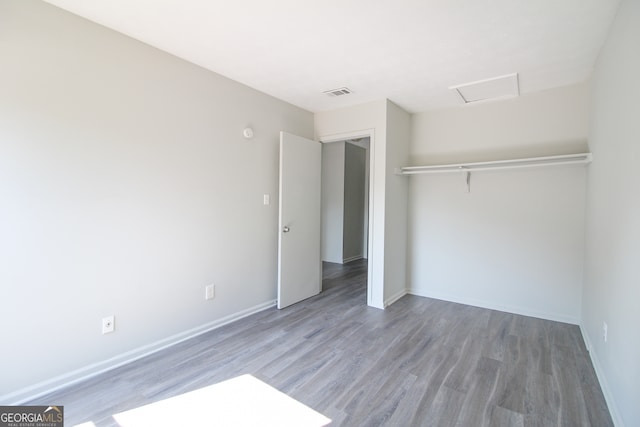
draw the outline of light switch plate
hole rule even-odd
[[[211,285],[206,286],[205,293],[205,298],[206,300],[210,300],[215,298],[215,287],[212,283]]]

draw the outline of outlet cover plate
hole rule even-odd
[[[102,334],[106,334],[114,332],[115,328],[115,318],[113,315],[105,317],[102,320]]]

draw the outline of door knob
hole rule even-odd
[[[287,226],[286,225],[283,229],[284,234],[285,233],[288,233],[290,230],[291,229]]]

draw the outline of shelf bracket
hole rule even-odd
[[[466,175],[466,181],[467,189],[467,193],[470,193],[471,176],[471,172],[467,170]]]

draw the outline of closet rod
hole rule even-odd
[[[592,160],[592,153],[575,154],[540,157],[493,161],[453,164],[422,166],[410,166],[397,169],[396,173],[400,175],[428,174],[443,173],[486,171],[521,168],[531,167],[550,166],[580,164],[589,164]]]

